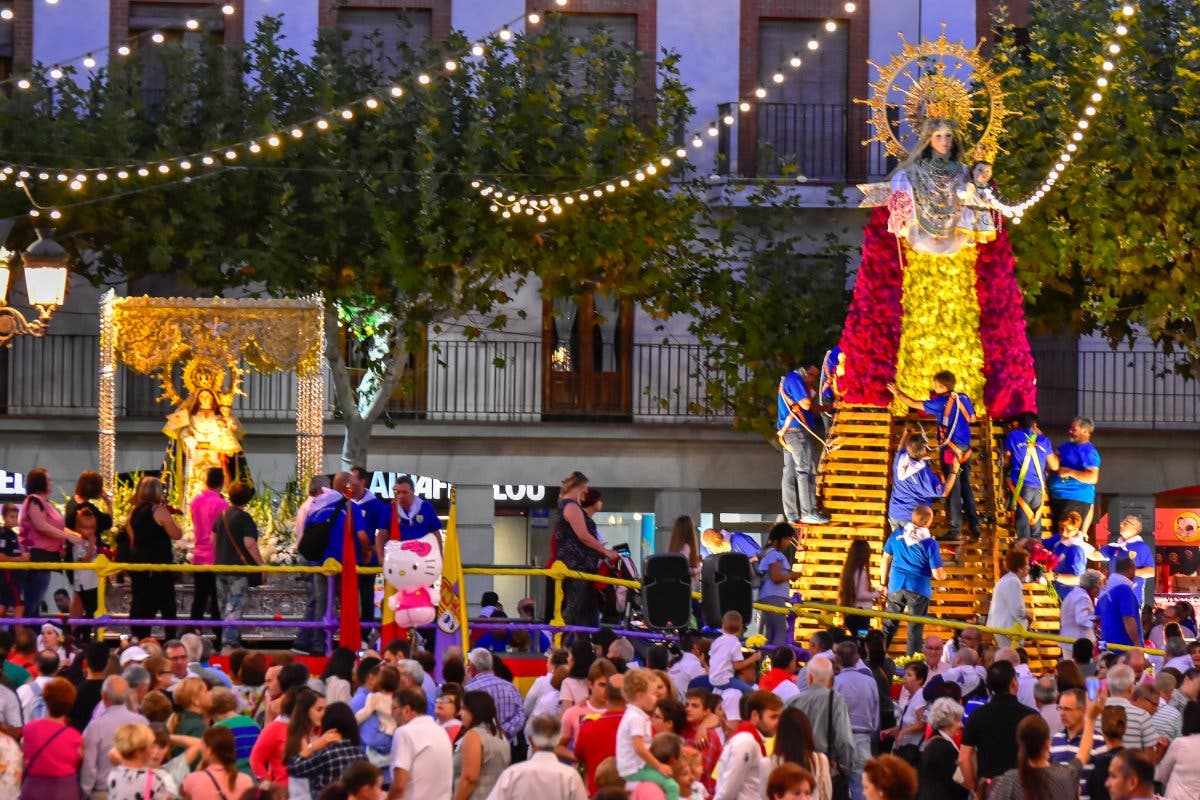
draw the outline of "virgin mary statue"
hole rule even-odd
[[[171,439],[164,464],[163,474],[168,493],[183,507],[205,488],[208,470],[215,467],[224,471],[226,485],[237,480],[249,480],[250,476],[241,442],[242,428],[227,403],[219,403],[216,393],[208,388],[200,388],[169,415],[162,431]]]
[[[1036,411],[1036,383],[1020,291],[1015,278],[1013,255],[991,179],[991,144],[969,143],[963,133],[971,109],[954,109],[952,100],[969,101],[969,90],[945,94],[946,76],[936,72],[917,82],[906,105],[917,140],[885,183],[862,186],[871,213],[865,229],[861,263],[840,345],[845,357],[845,375],[838,381],[848,403],[887,406],[894,402],[886,386],[893,382],[909,397],[926,398],[934,373],[948,369],[957,377],[957,390],[968,394],[994,418],[1008,418],[1025,411]],[[876,92],[887,96],[887,87],[876,84]]]

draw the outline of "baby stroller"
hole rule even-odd
[[[634,588],[597,582],[595,584],[601,625],[616,626],[627,624],[636,611],[640,611],[640,591]],[[598,575],[640,582],[639,570],[630,555],[628,545],[618,544],[613,548],[618,555],[616,562],[601,561],[596,571]]]

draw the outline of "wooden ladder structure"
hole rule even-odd
[[[893,459],[904,428],[905,418],[893,416],[886,407],[848,406],[837,412],[831,434],[831,447],[822,460],[818,480],[818,495],[822,507],[831,520],[828,524],[804,526],[804,543],[797,557],[803,577],[797,584],[805,600],[837,604],[841,572],[851,541],[863,537],[872,547],[872,583],[876,585],[883,545],[889,533],[886,514]],[[947,579],[936,583],[928,616],[983,624],[994,584],[1003,573],[1003,558],[1012,538],[1012,515],[1005,502],[1003,459],[1004,427],[981,416],[973,427],[975,450],[972,462],[972,482],[979,513],[985,519],[980,540],[941,544]],[[1058,604],[1041,584],[1026,584],[1026,603],[1034,615],[1033,630],[1054,633],[1058,631]],[[1035,666],[1055,662],[1059,652],[1056,642],[1024,643]],[[904,655],[906,626],[902,622],[890,647],[892,655]],[[945,512],[938,506],[932,531],[936,537],[948,530]],[[801,620],[797,624],[797,636],[805,642],[816,626],[812,620]],[[926,635],[952,636],[954,630],[927,623]],[[927,419],[922,424],[932,431],[933,422]]]

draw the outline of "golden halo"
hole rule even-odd
[[[996,153],[1004,119],[1009,113],[1004,104],[1005,95],[1001,89],[1001,77],[995,73],[981,53],[982,42],[973,49],[947,39],[944,29],[938,38],[913,45],[900,33],[904,47],[885,65],[871,64],[880,74],[871,85],[871,99],[863,102],[870,106],[869,120],[874,134],[863,143],[880,142],[888,156],[907,158],[908,148],[897,133],[901,122],[916,133],[927,118],[949,119],[959,127],[964,159],[992,161]],[[889,99],[894,89],[905,98],[899,103],[903,117],[895,121],[889,120]],[[970,68],[970,75],[957,74],[963,66]],[[914,67],[919,71],[915,76],[911,71]]]

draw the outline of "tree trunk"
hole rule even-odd
[[[374,376],[374,380],[363,379],[355,386],[346,357],[345,329],[339,325],[336,310],[330,308],[326,313],[326,358],[331,368],[336,400],[345,427],[341,469],[347,470],[354,466],[366,467],[370,440],[374,424],[387,408],[387,403],[404,370],[408,357],[406,343],[398,321],[389,335],[386,344],[386,360],[382,371]]]

